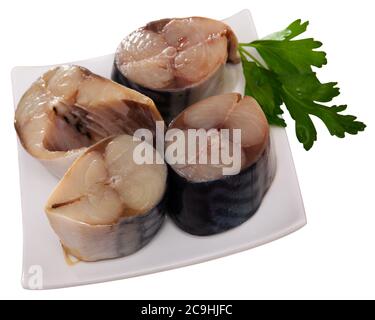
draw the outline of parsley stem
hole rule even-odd
[[[241,46],[240,46],[238,50],[242,58],[245,59],[249,58],[254,61],[257,65],[263,68],[267,69],[262,63],[249,52]]]

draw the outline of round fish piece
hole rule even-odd
[[[167,151],[166,158],[171,165],[169,181],[168,212],[177,225],[185,231],[194,235],[205,236],[219,233],[237,227],[253,216],[261,204],[263,198],[271,184],[275,174],[276,162],[270,146],[269,126],[262,110],[254,98],[246,96],[242,98],[240,94],[230,93],[208,98],[193,105],[184,110],[169,126],[169,130],[178,128],[185,133],[190,129],[205,129],[208,133],[214,129],[216,133],[207,136],[207,142],[202,149],[200,145],[196,147],[196,152],[192,153],[195,161],[191,162],[191,153],[184,153],[185,161],[171,164]],[[230,134],[226,137],[222,135],[223,129],[229,129],[230,133],[235,129],[240,129],[241,143],[237,146],[238,154],[241,158],[239,162],[239,173],[224,174],[224,169],[229,167],[233,164],[223,161],[213,163],[212,158],[213,147],[217,145],[221,155],[221,150],[225,148],[233,155],[235,151],[234,145],[238,144]],[[206,154],[207,163],[199,163],[200,154]],[[168,141],[166,150],[175,142]]]
[[[122,135],[105,139],[87,149],[73,164],[53,191],[48,200],[45,209],[50,224],[68,253],[84,261],[95,261],[116,258],[130,255],[143,247],[150,242],[160,228],[164,220],[165,212],[165,199],[167,176],[167,168],[165,164],[154,164],[150,158],[150,164],[139,164],[134,161],[133,154],[141,142],[133,141],[133,137],[128,135]],[[146,145],[149,149],[148,154],[155,158],[158,152],[150,145]]]
[[[15,127],[21,143],[27,152],[42,162],[52,174],[60,178],[70,166],[74,160],[90,146],[107,137],[120,134],[133,134],[138,128],[146,128],[155,131],[155,121],[162,121],[162,117],[151,99],[133,90],[127,88],[93,73],[83,67],[71,65],[63,65],[49,70],[33,83],[20,100],[15,113]]]
[[[231,28],[223,22],[201,17],[190,17],[186,18],[165,19],[152,22],[128,35],[121,43],[116,52],[112,76],[115,81],[140,91],[153,99],[165,120],[168,123],[187,106],[206,97],[218,94],[222,87],[224,71],[224,67],[227,62],[239,63],[240,59],[237,51],[238,43],[237,39]]]

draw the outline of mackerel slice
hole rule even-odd
[[[222,87],[224,71],[224,67],[227,62],[239,63],[240,59],[237,51],[238,41],[231,28],[222,22],[207,18],[199,17],[167,19],[151,22],[145,26],[136,30],[127,36],[118,47],[115,57],[112,77],[115,81],[140,91],[153,99],[161,112],[166,122],[170,122],[183,109],[189,105],[206,97],[219,93]]]
[[[138,128],[146,128],[155,132],[155,121],[162,120],[161,116],[151,99],[133,90],[127,88],[93,73],[83,67],[71,65],[63,65],[49,70],[33,83],[23,96],[17,107],[15,115],[15,127],[21,142],[26,151],[45,165],[48,170],[60,179],[76,158],[92,145],[109,136],[123,134],[133,134]]]
[[[165,164],[137,164],[133,159],[133,152],[140,142],[134,142],[132,137],[127,134],[112,138],[108,138],[91,147],[75,161],[59,183],[48,199],[45,209],[50,223],[66,250],[72,255],[83,261],[94,261],[121,257],[131,254],[145,246],[155,235],[162,224],[164,217],[164,196],[166,189],[167,169]],[[147,145],[152,149],[150,153],[156,158],[156,152],[151,145]]]
[[[210,136],[207,142],[207,149],[197,148],[195,165],[187,161],[192,158],[189,152],[184,164],[171,164],[169,183],[168,212],[179,227],[189,233],[202,236],[216,234],[239,226],[255,214],[272,182],[275,172],[276,161],[270,145],[269,128],[265,115],[256,101],[251,96],[242,98],[240,94],[232,93],[212,97],[194,104],[186,109],[169,125],[169,129],[180,129],[184,132],[190,129],[203,129],[207,130],[216,129],[219,133],[224,129],[241,129],[241,143],[239,147],[241,159],[239,173],[224,176],[223,169],[228,167],[227,163],[219,162],[215,164],[210,162],[212,146],[218,144],[219,148],[228,147],[233,153],[233,146],[235,142],[231,140],[233,136],[226,140],[219,134],[219,143]],[[206,152],[208,160],[206,164],[199,163],[199,155]],[[169,141],[167,148],[171,145]],[[170,162],[168,156],[166,161]]]

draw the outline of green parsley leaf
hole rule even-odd
[[[309,73],[305,74],[292,74],[285,76],[278,76],[282,83],[286,84],[290,87],[295,89],[298,94],[298,96],[304,99],[310,99],[314,101],[321,102],[330,102],[332,99],[340,94],[340,90],[336,87],[338,83],[334,82],[322,84],[318,79],[315,73]]]
[[[300,94],[294,85],[293,81],[290,82],[285,80],[282,87],[282,98],[290,114],[295,121],[297,139],[303,144],[305,149],[308,150],[312,147],[317,138],[316,130],[311,120],[310,115],[316,116],[322,120],[331,134],[340,138],[345,138],[345,133],[354,134],[364,130],[366,126],[361,122],[357,121],[355,116],[339,114],[347,109],[346,105],[328,107],[315,102],[310,98]]]
[[[322,43],[311,39],[304,39],[300,40],[292,40],[294,41],[286,40],[281,41],[271,40],[260,40],[252,42],[249,46],[256,48],[258,52],[271,70],[278,74],[303,73],[312,72],[312,66],[321,67],[327,63],[326,56],[324,52],[313,50],[322,46]]]
[[[295,21],[291,24],[285,29],[281,31],[272,34],[262,39],[265,40],[280,40],[278,41],[286,40],[290,40],[305,32],[307,29],[308,24],[309,26],[309,22],[302,23],[300,19]]]
[[[321,47],[322,43],[313,39],[292,40],[307,30],[308,22],[302,23],[301,20],[297,20],[283,30],[275,33],[261,40],[240,44],[239,49],[246,81],[245,94],[253,96],[259,103],[265,113],[270,124],[286,127],[285,122],[280,116],[283,112],[280,106],[284,103],[291,116],[295,121],[297,139],[303,144],[305,149],[309,150],[317,139],[317,132],[310,116],[315,116],[322,120],[331,134],[340,138],[345,137],[345,133],[354,134],[364,130],[366,126],[364,123],[357,121],[355,116],[341,114],[348,106],[328,106],[321,104],[330,102],[334,97],[338,96],[340,92],[336,82],[321,83],[313,69],[315,67],[320,68],[327,63],[326,52],[315,50]],[[261,57],[262,61],[249,52],[249,48],[255,49]]]
[[[256,63],[252,62],[249,62],[243,65],[246,82],[245,95],[254,97],[263,108],[264,113],[265,113],[269,123],[274,125],[286,127],[285,121],[279,117],[283,112],[280,107],[282,103],[281,95],[279,91],[280,85],[271,72],[263,68],[258,67]]]

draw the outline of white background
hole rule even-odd
[[[0,271],[0,298],[46,299],[64,298],[133,299],[260,299],[349,298],[375,298],[375,159],[373,149],[375,145],[374,128],[375,124],[374,9],[373,1],[329,1],[325,0],[303,1],[269,1],[263,0],[229,1],[130,1],[70,1],[21,1],[0,1],[0,33],[1,151],[1,182]],[[22,228],[15,132],[13,128],[13,108],[10,69],[17,65],[44,65],[89,58],[113,52],[120,40],[129,32],[149,21],[167,17],[198,15],[221,19],[231,15],[244,8],[251,9],[260,37],[284,27],[297,18],[310,21],[309,35],[322,41],[329,60],[328,66],[319,71],[323,81],[339,81],[342,93],[336,102],[349,104],[349,112],[356,115],[369,126],[364,133],[341,140],[331,136],[317,120],[318,141],[311,151],[306,152],[296,140],[292,123],[288,117],[288,133],[304,199],[309,225],[296,233],[265,246],[217,260],[176,270],[127,280],[75,288],[36,292],[23,290],[20,283],[22,250]]]

